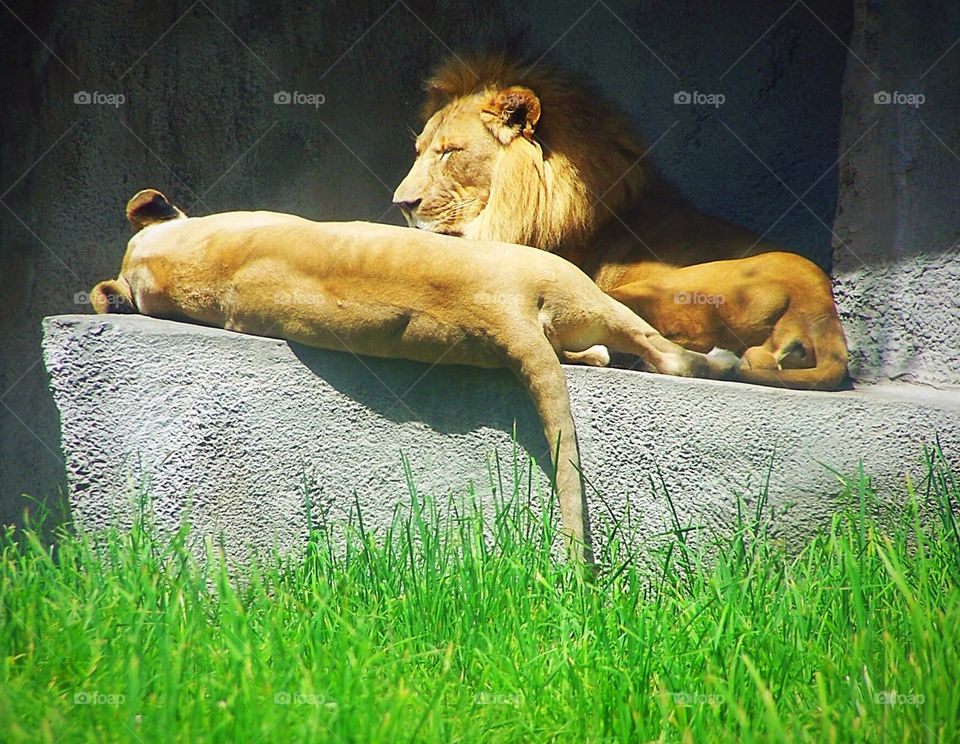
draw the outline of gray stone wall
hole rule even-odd
[[[420,493],[433,495],[442,510],[466,495],[470,483],[487,510],[492,507],[491,482],[499,486],[493,454],[498,452],[507,489],[512,482],[512,427],[516,425],[521,473],[526,473],[529,453],[548,463],[547,443],[523,387],[507,372],[369,358],[361,365],[352,355],[138,316],[60,316],[45,320],[44,353],[62,423],[71,502],[78,525],[87,531],[130,522],[143,491],[160,526],[172,531],[185,519],[192,525],[193,548],[200,552],[207,535],[237,560],[273,549],[294,550],[304,545],[310,513],[315,523],[341,526],[359,504],[366,529],[384,533],[396,509],[410,506],[401,454],[409,459],[412,478]],[[899,505],[907,476],[917,485],[924,481],[923,449],[938,438],[947,453],[960,447],[960,396],[909,386],[872,387],[869,391],[810,393],[618,370],[569,366],[565,368],[577,428],[590,513],[597,524],[626,521],[646,547],[671,526],[670,507],[662,489],[668,489],[682,524],[703,527],[709,536],[729,531],[735,520],[738,493],[752,514],[770,471],[767,516],[790,548],[797,549],[840,508],[838,474],[855,475],[861,459],[882,498]],[[549,477],[538,468],[541,499],[547,501]]]

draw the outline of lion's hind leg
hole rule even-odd
[[[739,369],[770,370],[795,369],[811,368],[815,366],[812,344],[802,324],[784,315],[777,321],[772,332],[764,344],[747,348],[742,354]]]
[[[737,368],[734,379],[750,383],[798,389],[834,390],[841,386],[846,376],[847,358],[846,343],[838,318],[834,315],[822,318],[808,326],[793,319],[781,319],[768,340],[761,346],[750,347],[745,351]]]

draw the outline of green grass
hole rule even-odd
[[[960,543],[956,518],[960,487],[938,454],[924,483],[906,487],[897,520],[883,520],[868,480],[861,474],[846,485],[847,510],[797,556],[788,557],[766,533],[762,499],[722,543],[694,550],[680,527],[659,551],[656,578],[640,569],[625,526],[611,527],[606,570],[593,582],[551,557],[551,521],[530,509],[525,477],[486,529],[476,508],[443,518],[417,495],[386,537],[366,535],[359,521],[346,552],[333,550],[322,533],[312,535],[305,560],[264,560],[239,584],[214,560],[206,571],[188,558],[182,531],[172,542],[155,540],[146,521],[103,537],[96,547],[63,529],[50,549],[32,529],[7,531],[0,544],[0,742],[15,742],[560,741],[829,741],[952,742],[960,740]]]

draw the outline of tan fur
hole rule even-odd
[[[453,58],[427,80],[426,124],[416,143],[416,161],[394,196],[413,227],[472,239],[519,243],[559,254],[581,267],[599,286],[658,328],[666,337],[701,352],[719,346],[743,355],[736,379],[761,384],[814,389],[836,389],[846,377],[847,349],[828,278],[814,263],[762,240],[746,229],[695,210],[660,177],[647,154],[647,146],[628,121],[587,84],[542,63],[530,68],[503,56],[488,56],[463,62]]]
[[[599,365],[608,362],[605,346],[638,355],[654,369],[670,374],[721,377],[737,362],[733,355],[692,353],[667,340],[627,308],[600,291],[590,279],[570,263],[537,249],[489,242],[473,243],[403,228],[366,223],[318,223],[291,215],[269,212],[233,212],[188,219],[158,192],[147,190],[136,195],[128,206],[128,217],[137,234],[130,240],[118,279],[99,283],[92,293],[96,298],[120,293],[129,306],[146,315],[201,323],[241,332],[286,339],[316,347],[436,363],[509,368],[520,378],[531,396],[542,421],[547,442],[559,451],[554,463],[563,525],[574,554],[592,561],[575,434],[565,380],[557,355]],[[116,312],[116,303],[97,303],[97,311]]]

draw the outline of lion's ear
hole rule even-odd
[[[135,233],[148,225],[158,222],[185,217],[184,213],[169,202],[163,194],[154,189],[146,189],[139,192],[130,199],[126,208],[126,215]]]
[[[484,105],[481,111],[481,118],[502,144],[507,144],[521,134],[528,140],[532,140],[535,126],[539,120],[541,112],[540,101],[530,88],[513,86],[501,90]]]

